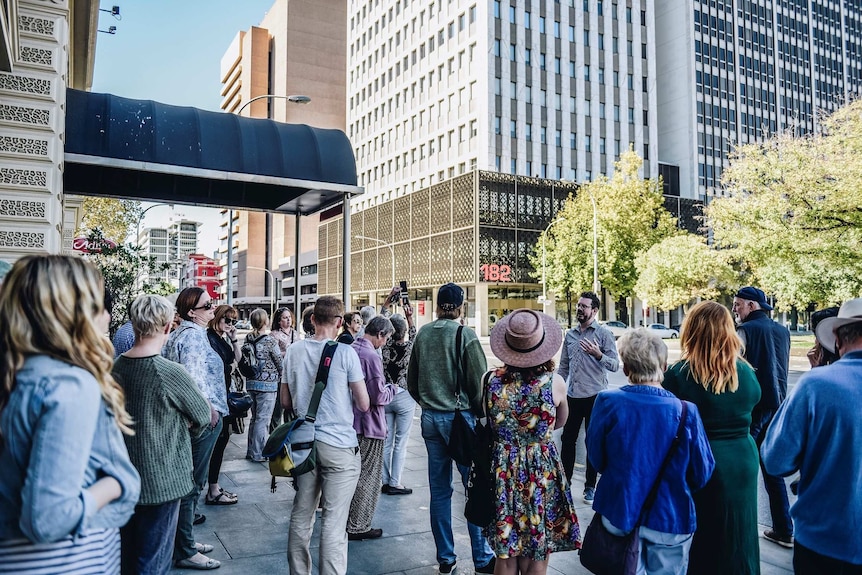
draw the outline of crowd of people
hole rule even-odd
[[[412,308],[395,286],[381,307],[347,311],[339,299],[323,295],[302,315],[300,332],[289,310],[251,312],[251,332],[242,343],[236,335],[237,309],[215,304],[204,289],[182,289],[174,303],[158,295],[140,295],[128,306],[129,321],[115,334],[114,345],[105,337],[112,305],[98,270],[78,257],[32,256],[18,260],[0,287],[0,355],[0,573],[165,573],[173,567],[213,570],[221,564],[208,556],[214,544],[195,540],[194,526],[207,520],[198,505],[236,505],[241,495],[224,490],[219,480],[225,448],[242,415],[231,411],[227,396],[243,387],[252,396],[246,458],[260,463],[266,436],[289,414],[306,415],[324,348],[336,345],[315,419],[316,466],[295,479],[287,548],[290,573],[347,573],[349,541],[381,538],[384,530],[373,526],[379,495],[410,496],[413,490],[402,482],[406,450],[417,404],[428,462],[429,517],[440,573],[452,573],[458,567],[453,522],[453,470],[467,489],[470,468],[454,460],[449,447],[457,418],[471,426],[484,417],[490,426],[493,518],[484,525],[466,523],[475,573],[546,574],[551,554],[581,548],[583,537],[570,488],[579,429],[584,423],[587,466],[583,497],[607,533],[637,536],[638,574],[760,573],[757,497],[758,470],[764,479],[773,521],[764,538],[794,550],[794,570],[801,574],[862,572],[862,543],[856,529],[861,517],[862,419],[857,415],[862,387],[862,298],[815,317],[817,346],[809,355],[812,368],[787,397],[789,334],[766,314],[772,309],[762,291],[749,285],[737,291],[732,312],[716,301],[694,304],[682,324],[679,361],[669,366],[666,344],[644,328],[630,331],[617,340],[597,321],[598,295],[584,291],[577,303],[577,325],[564,333],[555,319],[533,309],[516,309],[496,322],[489,345],[501,365],[490,371],[478,336],[463,324],[464,289],[450,282],[438,290],[434,320],[416,331]],[[798,472],[798,502],[790,509],[784,478]],[[255,377],[238,378],[236,366],[250,349]],[[609,390],[607,374],[622,368],[629,385]],[[310,539],[319,510],[320,544],[313,559]]]

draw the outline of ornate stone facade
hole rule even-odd
[[[65,93],[70,39],[69,28],[70,13],[67,1],[18,0],[17,5],[17,54],[10,72],[0,72],[0,175],[0,259],[12,261],[28,253],[56,253],[62,251],[65,237],[64,212],[62,173]]]

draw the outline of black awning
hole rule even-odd
[[[343,195],[363,193],[357,182],[355,159],[350,142],[342,131],[242,117],[237,115],[68,89],[67,93],[64,191],[68,193],[172,202],[217,207],[289,212],[307,215],[341,202]]]

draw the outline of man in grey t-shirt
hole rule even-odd
[[[583,292],[578,300],[576,316],[579,325],[567,331],[563,345],[558,373],[566,382],[569,413],[561,439],[561,458],[567,478],[571,480],[575,459],[575,451],[581,423],[588,429],[592,410],[597,394],[608,387],[607,372],[619,370],[619,360],[614,336],[609,330],[599,324],[597,318],[599,299],[594,292]],[[587,457],[584,496],[584,502],[593,503],[598,473]]]
[[[296,478],[296,495],[293,502],[288,541],[288,557],[290,573],[310,575],[312,571],[310,543],[315,512],[320,502],[322,509],[318,569],[321,574],[344,574],[347,569],[347,518],[351,500],[358,480],[361,465],[356,434],[353,428],[354,406],[361,412],[369,411],[369,400],[358,356],[349,345],[339,344],[332,359],[326,387],[322,394],[315,423],[315,439],[317,450],[316,469]],[[284,359],[281,391],[282,405],[285,411],[295,410],[300,417],[306,413],[312,394],[317,371],[326,341],[335,339],[341,326],[345,306],[337,298],[325,296],[317,299],[311,318],[314,328],[314,336],[289,346]]]

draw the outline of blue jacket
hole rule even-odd
[[[140,493],[140,478],[129,458],[125,443],[113,415],[102,399],[99,385],[89,372],[48,356],[29,356],[16,375],[16,385],[0,417],[0,425],[4,442],[0,448],[0,542],[23,537],[34,543],[52,542],[93,529],[120,528],[131,516]],[[87,488],[105,475],[114,476],[122,487],[122,496],[98,510]]]
[[[644,385],[628,385],[619,389],[599,392],[594,406],[586,439],[588,459],[602,475],[595,496],[593,509],[604,516],[616,527],[627,533],[634,528],[640,511],[663,462],[679,424],[682,403],[665,389]],[[707,483],[716,465],[696,405],[686,401],[688,408],[683,437],[665,471],[655,501],[643,525],[660,532],[675,534],[689,534],[696,530],[696,519],[692,492],[699,490]]]
[[[820,554],[858,565],[862,565],[862,478],[862,419],[859,414],[862,403],[862,350],[846,354],[834,364],[816,368],[803,375],[787,400],[779,409],[768,430],[761,448],[762,461],[768,473],[783,477],[800,470],[798,499],[791,509],[796,541]]]
[[[761,387],[761,399],[755,409],[775,411],[786,397],[790,347],[790,337],[788,329],[773,321],[762,309],[751,312],[744,322],[738,326],[738,330],[744,334],[745,346],[745,359],[754,367],[756,376]]]

